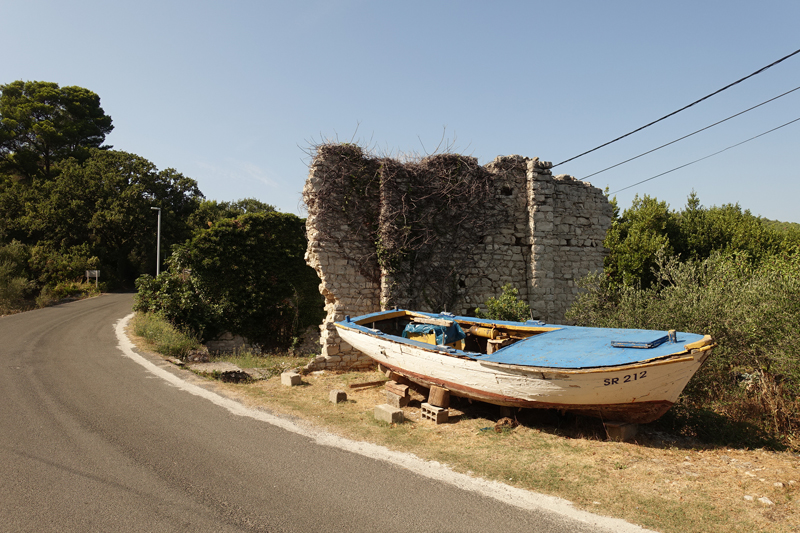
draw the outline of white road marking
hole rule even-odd
[[[131,359],[159,378],[182,390],[205,399],[227,410],[234,415],[247,417],[271,424],[285,430],[308,438],[321,445],[333,447],[375,459],[386,461],[428,478],[450,484],[461,489],[475,492],[512,506],[531,511],[546,511],[614,532],[641,533],[652,531],[616,518],[611,518],[576,509],[570,501],[513,487],[497,482],[474,477],[452,471],[447,466],[437,462],[424,460],[412,454],[390,450],[382,446],[364,442],[354,441],[325,432],[302,426],[294,422],[259,410],[246,407],[236,401],[229,399],[190,383],[157,366],[133,351],[134,346],[125,333],[125,328],[134,314],[132,313],[116,322],[115,329],[119,348],[125,356]]]

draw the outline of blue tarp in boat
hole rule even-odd
[[[444,345],[451,344],[466,338],[466,334],[458,323],[454,322],[449,326],[433,325],[429,324],[409,323],[405,328],[402,334],[403,338],[409,338],[409,334],[415,334],[424,335],[435,334],[437,345]]]

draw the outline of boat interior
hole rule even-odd
[[[400,310],[367,317],[355,322],[359,325],[388,334],[430,344],[446,346],[472,353],[491,354],[504,347],[532,336],[561,328],[550,326],[540,326],[532,324],[497,322],[485,319],[462,317],[434,317],[410,311]]]

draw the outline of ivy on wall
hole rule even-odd
[[[487,200],[499,193],[501,176],[479,165],[475,158],[451,153],[439,154],[404,163],[394,159],[368,157],[362,148],[351,144],[324,144],[316,147],[314,187],[305,187],[304,200],[314,218],[319,240],[329,240],[344,246],[344,241],[370,243],[365,247],[351,245],[348,250],[359,255],[352,262],[366,278],[375,281],[379,275],[390,287],[381,305],[440,311],[453,308],[461,296],[467,274],[476,267],[478,259],[475,249],[487,235],[492,235],[500,225],[507,224],[508,211],[487,208]],[[345,236],[340,231],[343,224],[349,229]]]

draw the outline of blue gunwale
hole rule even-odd
[[[700,334],[677,332],[677,343],[666,342],[652,348],[628,348],[612,347],[611,342],[649,343],[666,335],[667,331],[611,328],[593,328],[536,323],[527,323],[491,320],[451,315],[402,310],[398,309],[373,313],[336,323],[340,327],[357,330],[370,335],[384,337],[394,342],[481,361],[521,366],[564,369],[578,369],[621,366],[644,362],[686,352],[684,345],[702,340],[704,336]],[[495,325],[540,332],[535,335],[507,346],[490,355],[482,354],[433,345],[388,334],[369,328],[370,322],[384,320],[393,314],[406,314],[426,316],[432,318],[451,320],[489,327]]]

